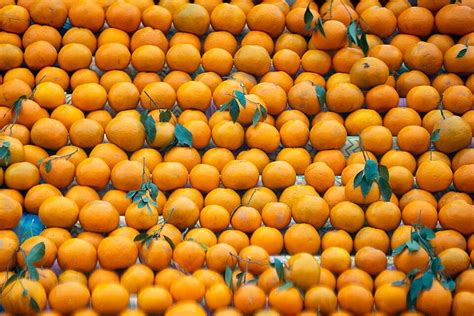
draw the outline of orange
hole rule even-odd
[[[119,116],[114,117],[107,125],[105,130],[108,141],[118,146],[127,151],[133,152],[141,148],[143,145],[145,138],[145,129],[144,127],[137,117],[132,117],[136,113],[133,109],[132,115],[119,117]],[[134,135],[131,137],[129,136]]]
[[[354,285],[358,285],[372,292],[373,288],[373,282],[371,276],[365,271],[358,268],[352,268],[345,271],[338,276],[337,281],[337,288],[339,291],[343,288],[347,286]]]
[[[322,249],[324,250],[331,247],[339,247],[348,251],[348,252],[352,252],[353,246],[353,242],[351,237],[346,231],[342,230],[334,230],[328,232],[323,235],[322,242]]]
[[[104,106],[107,100],[107,91],[102,86],[97,83],[86,83],[78,86],[74,90],[72,94],[71,99],[72,104],[83,111],[91,111],[103,109]]]
[[[392,133],[392,135],[398,135],[401,129],[407,126],[412,125],[416,125],[421,126],[421,118],[419,114],[414,110],[410,108],[393,108],[387,112],[385,116],[383,121],[383,125],[389,129]]]
[[[314,309],[319,310],[323,313],[328,314],[336,311],[337,307],[337,298],[335,294],[332,290],[325,287],[321,285],[317,285],[308,290],[305,294],[304,299],[304,304],[307,309]]]
[[[312,127],[309,135],[311,143],[316,149],[320,151],[324,150],[337,149],[341,148],[345,144],[347,133],[343,125],[336,121],[321,121],[317,123]]]
[[[442,191],[449,187],[453,178],[453,174],[449,166],[440,161],[426,161],[419,166],[416,173],[416,177],[417,185],[422,189],[426,190],[430,192]]]
[[[206,193],[218,187],[220,182],[219,173],[218,169],[213,166],[204,164],[201,164],[194,166],[190,173],[190,182],[192,187]]]
[[[75,201],[79,208],[81,208],[87,203],[91,201],[100,199],[100,197],[98,193],[93,189],[87,186],[75,185],[70,188],[65,195],[67,197]]]
[[[302,252],[307,252],[311,254],[315,254],[319,251],[320,245],[320,238],[318,233],[316,229],[312,226],[308,224],[302,223],[292,225],[285,233],[284,236],[284,242],[285,248],[289,254],[296,254]]]
[[[24,255],[28,255],[31,250],[37,245],[44,242],[45,248],[45,254],[42,259],[41,259],[33,264],[37,267],[51,267],[55,260],[56,260],[57,250],[56,246],[53,242],[46,238],[42,236],[34,236],[29,238],[22,242],[20,246],[24,251]],[[23,268],[25,267],[25,259],[23,256],[23,252],[17,252],[17,256],[16,259],[19,266]]]
[[[160,287],[149,286],[142,289],[138,294],[137,303],[139,308],[145,312],[150,313],[163,313],[167,308],[172,306],[173,301],[172,297],[168,291]]]
[[[462,85],[462,79],[457,75],[453,73],[444,73],[446,74],[441,74],[439,75],[433,80],[432,85],[439,93],[443,93],[448,87],[456,85]]]
[[[250,241],[251,245],[259,246],[266,250],[270,255],[278,255],[283,248],[283,236],[277,229],[268,227],[258,227],[252,234]]]
[[[141,247],[140,252],[140,258],[141,262],[150,268],[154,271],[158,271],[165,268],[169,265],[172,255],[172,250],[170,244],[166,241],[162,239],[157,239],[152,241],[149,247]]]
[[[62,243],[58,250],[58,262],[60,266],[63,270],[71,269],[72,270],[84,272],[91,272],[96,267],[97,259],[97,253],[95,247],[91,243],[81,239],[77,238],[71,238]],[[81,260],[77,260],[78,256],[80,256]]]
[[[440,136],[439,140],[435,142],[435,148],[445,153],[451,153],[459,150],[463,148],[468,146],[468,138],[472,137],[470,126],[463,119],[458,116],[452,116],[439,121],[434,125],[434,130],[439,129],[440,131]]]
[[[321,253],[321,259],[320,259],[322,267],[327,269],[331,272],[335,274],[340,274],[349,269],[351,265],[351,260],[350,255],[345,249],[337,247],[330,247],[326,249]]]
[[[266,204],[265,204],[261,212],[263,222],[267,226],[279,229],[285,228],[290,223],[291,217],[291,210],[286,204],[277,202],[271,202]]]
[[[449,248],[439,253],[439,257],[442,263],[445,268],[444,273],[448,276],[453,277],[466,270],[469,268],[470,262],[468,254],[463,249],[455,248]]]
[[[101,241],[97,250],[98,258],[100,264],[104,269],[108,269],[113,270],[126,268],[131,266],[135,263],[137,258],[138,252],[137,248],[134,242],[126,237],[118,236],[114,236],[110,237],[106,237]],[[122,256],[117,256],[118,252],[124,255]]]
[[[91,201],[84,205],[80,210],[79,217],[79,221],[84,229],[84,230],[94,232],[103,233],[110,232],[117,228],[119,219],[119,214],[113,205],[107,201],[95,200],[96,201]],[[97,222],[97,218],[107,219],[107,221]]]
[[[388,37],[394,32],[397,27],[397,19],[393,12],[387,8],[376,6],[372,6],[362,11],[360,16],[364,23],[362,23],[362,28],[369,33],[374,34],[382,38]]]
[[[474,25],[469,24],[465,26],[462,22],[464,18],[468,18],[473,15],[472,7],[465,5],[460,5],[448,4],[441,8],[437,13],[435,17],[435,24],[440,33],[447,34],[460,35],[464,35],[473,31],[474,29]]]
[[[404,61],[406,65],[409,69],[419,70],[427,74],[433,74],[438,72],[443,63],[443,55],[437,46],[431,43],[421,41],[416,44],[410,47],[405,51],[404,56]],[[431,62],[427,64],[423,61],[428,58]]]
[[[385,127],[381,126],[370,126],[365,128],[364,128],[360,134],[360,139],[363,145],[364,149],[369,151],[377,155],[381,155],[387,153],[392,147],[392,135],[389,129]]]
[[[97,39],[98,48],[99,47],[103,46],[104,44],[113,43],[123,44],[124,46],[128,48],[130,43],[130,39],[128,34],[120,29],[109,27],[110,28],[105,28],[99,35]]]
[[[472,205],[469,204],[462,200],[455,200],[446,204],[440,209],[439,214],[439,221],[442,227],[446,229],[453,229],[463,234],[467,234],[472,233],[472,229],[469,226],[473,219],[469,212],[470,209],[472,209]]]
[[[338,150],[325,150],[327,151],[322,151],[316,154],[313,160],[313,162],[323,162],[327,164],[333,171],[335,175],[341,175],[341,173],[346,164],[345,158],[342,152]]]
[[[14,68],[9,70],[4,74],[3,82],[6,82],[14,79],[18,79],[23,81],[27,83],[32,89],[35,83],[35,78],[32,72],[27,68]]]
[[[210,20],[213,30],[220,31],[226,31],[234,35],[240,34],[243,29],[245,25],[246,20],[246,16],[244,12],[241,8],[235,5],[222,3],[215,7],[210,14]]]
[[[412,108],[418,112],[428,112],[437,109],[440,102],[441,98],[438,92],[434,87],[422,85],[423,86],[417,86],[411,89],[408,93],[406,97],[406,103],[408,107]],[[444,93],[443,96],[444,99]]]
[[[122,285],[114,283],[107,284],[100,284],[96,286],[92,292],[91,299],[92,297],[92,306],[94,310],[100,313],[118,313],[126,309],[128,305],[129,297],[129,293]]]
[[[342,229],[349,232],[356,232],[362,227],[364,218],[363,214],[362,209],[355,204],[347,201],[339,203],[332,208],[330,212],[330,217],[331,223],[334,227],[338,229]],[[351,218],[349,221],[349,215]],[[346,188],[347,191],[347,185]]]
[[[2,219],[2,225],[0,225],[0,229],[12,229],[17,226],[21,218],[21,212],[22,208],[19,202],[8,196],[4,194],[0,194],[0,200],[2,200],[2,208],[0,208],[0,216]]]
[[[48,42],[44,41],[36,41],[25,48],[24,56],[24,60],[26,64],[30,69],[34,70],[38,70],[45,67],[54,65],[56,61],[58,55],[56,51],[55,47]]]
[[[67,228],[73,226],[77,221],[79,213],[79,208],[76,203],[72,200],[65,197],[59,196],[51,196],[43,201],[38,210],[38,214],[43,224],[47,227],[58,227]]]
[[[326,98],[327,106],[328,110],[339,113],[350,112],[354,111],[361,108],[364,101],[364,97],[361,90],[355,85],[351,83],[341,83],[337,85],[332,87],[327,90]]]
[[[74,122],[75,122],[81,119],[84,119],[85,115],[84,114],[81,110],[76,107],[67,104],[63,104],[55,108],[51,114],[51,118],[60,121],[67,129],[69,131]]]
[[[375,298],[375,304],[378,310],[388,313],[399,313],[406,310],[406,291],[403,287],[394,286],[390,284],[385,284],[376,290],[374,298]]]
[[[326,222],[329,216],[329,208],[326,202],[321,197],[308,195],[299,199],[293,204],[292,209],[292,216],[296,223],[305,223],[310,224],[316,228],[322,227]]]
[[[470,73],[474,67],[474,65],[472,61],[473,51],[472,49],[468,49],[465,54],[465,55],[461,57],[457,57],[461,50],[466,47],[462,44],[456,44],[449,48],[446,52],[444,56],[444,62],[446,70],[453,73],[461,74]]]
[[[277,161],[271,162],[263,169],[262,174],[262,179],[264,186],[273,189],[279,189],[288,187],[294,184],[296,180],[296,173],[292,165],[282,159],[281,161]]]
[[[1,58],[2,56],[2,61],[0,64],[0,69],[3,70],[9,70],[11,69],[20,67],[23,61],[23,54],[20,48],[17,47],[11,44],[3,43],[1,44],[0,45],[1,50],[2,48]]]
[[[401,33],[413,35],[423,37],[430,35],[432,31],[434,24],[434,17],[432,13],[427,9],[423,7],[419,6],[414,6],[408,8],[401,12],[398,18],[398,27]]]
[[[136,51],[139,48],[143,46],[150,45],[155,46],[161,49],[165,53],[168,51],[169,44],[164,33],[159,30],[155,30],[149,27],[144,27],[133,33],[133,34],[130,40],[130,49],[132,53]],[[164,54],[160,54],[160,58],[154,60],[160,63],[164,60]],[[155,51],[148,49],[149,53],[148,54]],[[140,55],[146,56],[147,54],[143,54],[143,50]]]
[[[325,37],[321,32],[317,31],[313,33],[311,40],[313,45],[315,49],[328,50],[340,49],[346,45],[347,41],[347,30],[346,26],[342,22],[335,20],[328,20],[323,23],[323,28],[325,31]]]
[[[237,69],[240,71],[246,72],[253,75],[262,76],[270,70],[271,58],[263,47],[255,45],[245,45],[240,48],[236,53],[234,57],[234,63]]]
[[[359,314],[371,312],[374,300],[371,292],[359,285],[348,285],[339,291],[337,297],[339,303],[343,309],[349,311],[349,312]]]
[[[178,229],[183,230],[190,227],[194,226],[197,221],[199,217],[199,209],[196,204],[190,199],[186,197],[177,197],[175,198],[170,198],[165,204],[163,210],[163,216],[166,218],[170,217],[168,223],[175,225]]]
[[[204,262],[205,258],[205,252],[203,248],[196,242],[192,241],[183,241],[177,245],[173,253],[173,259],[180,267],[186,271],[191,273],[201,268]]]
[[[125,270],[121,277],[120,281],[121,285],[125,287],[129,293],[138,293],[142,289],[149,286],[153,285],[154,279],[154,274],[152,270],[148,267],[141,264],[137,264],[132,266]]]
[[[54,196],[62,196],[61,192],[55,187],[49,184],[40,184],[33,187],[26,193],[24,202],[26,210],[31,213],[37,213],[42,203],[48,198]]]
[[[116,189],[126,191],[139,190],[142,183],[143,182],[147,181],[150,176],[149,170],[145,167],[143,167],[143,161],[132,161],[124,160],[117,163],[113,168],[111,172],[111,178],[112,184]]]
[[[129,3],[125,2],[115,2],[107,8],[105,15],[107,23],[110,27],[119,29],[129,33],[133,32],[137,30],[141,21],[141,14],[140,9],[133,5]]]
[[[455,154],[452,160],[452,168],[454,172],[462,166],[474,163],[474,150],[470,148],[466,148],[459,151]]]
[[[113,85],[108,92],[108,102],[111,108],[116,111],[119,112],[119,111],[135,109],[138,103],[139,99],[139,92],[135,85],[129,82],[120,82]]]
[[[451,191],[442,195],[438,202],[438,206],[439,210],[441,208],[449,202],[453,201],[454,200],[465,200],[468,204],[472,204],[472,200],[468,194],[460,192]]]
[[[28,190],[39,183],[39,172],[35,165],[31,163],[24,161],[26,162],[20,162],[14,163],[8,166],[4,173],[4,182],[7,188],[19,190]]]
[[[204,7],[197,4],[185,4],[178,7],[173,13],[173,21],[174,25],[178,31],[192,33],[201,36],[205,34],[208,29],[210,23],[210,19],[209,14]],[[198,19],[199,23],[195,24]]]
[[[206,151],[202,157],[202,163],[205,164],[211,165],[217,168],[219,172],[221,172],[226,163],[230,161],[230,160],[234,160],[234,157],[231,151],[225,148],[210,148],[210,149]]]
[[[400,149],[409,152],[414,155],[418,155],[423,153],[429,150],[430,146],[430,135],[426,129],[420,126],[413,125],[409,125],[402,128],[399,132],[397,136],[397,143]]]
[[[443,108],[452,112],[455,114],[462,114],[468,111],[472,108],[472,102],[473,96],[471,91],[466,87],[462,85],[455,85],[446,89],[443,93],[442,101],[443,105]]]
[[[394,229],[399,226],[401,218],[401,214],[400,210],[397,205],[391,202],[377,201],[369,206],[366,211],[366,220],[371,227],[382,229],[386,231],[390,231]]]
[[[155,107],[159,108],[170,109],[175,104],[176,98],[176,93],[171,85],[165,82],[153,82],[145,86],[141,93],[140,98],[140,102],[143,107],[151,109]]]
[[[90,119],[79,119],[71,125],[69,132],[70,132],[70,139],[72,144],[79,147],[84,148],[92,148],[101,143],[102,143],[104,136],[104,128],[97,121]]]
[[[144,88],[149,84],[155,82],[159,82],[161,81],[160,77],[156,73],[148,72],[139,72],[135,77],[133,81],[133,83],[136,87],[138,90],[140,94]]]
[[[63,1],[48,1],[40,0],[33,3],[30,8],[30,13],[32,20],[38,24],[44,24],[52,26],[56,28],[61,28],[66,20],[67,16],[67,8]]]
[[[211,100],[212,95],[210,90],[204,83],[196,81],[188,81],[180,86],[176,93],[177,99],[179,105],[183,110],[188,109],[195,109],[199,110],[204,111],[209,107]]]
[[[411,70],[400,75],[396,81],[396,88],[400,96],[401,97],[405,97],[412,88],[416,86],[426,85],[430,85],[430,81],[427,75],[422,72],[418,70]]]
[[[368,56],[377,58],[381,60],[388,66],[391,71],[397,71],[400,67],[403,60],[403,55],[401,51],[396,46],[384,44],[385,45],[377,45],[369,49]]]
[[[273,5],[264,3],[254,6],[247,14],[247,24],[250,30],[255,31],[262,31],[267,32],[271,36],[275,38],[282,33],[285,27],[285,15],[279,9],[279,8]]]
[[[178,70],[183,71],[188,73],[192,73],[196,71],[201,61],[201,57],[199,52],[197,48],[190,44],[176,44],[170,48],[166,54],[166,61],[171,70]],[[186,56],[186,61],[185,63],[181,56]]]
[[[103,71],[117,70],[121,70],[125,69],[128,65],[131,57],[131,55],[127,47],[122,44],[118,43],[106,43],[98,48],[95,55],[95,61],[98,68]]]
[[[242,160],[235,160],[227,163],[222,170],[221,175],[221,180],[225,187],[236,190],[244,190],[253,187],[257,184],[258,178],[259,173],[257,167],[250,162]]]
[[[2,22],[2,30],[6,32],[12,33],[16,33],[20,34],[24,32],[28,28],[29,24],[29,17],[30,19],[29,13],[27,9],[21,6],[13,5],[4,5],[0,10],[0,19]]]
[[[93,71],[89,69],[80,69],[73,73],[70,79],[71,89],[73,90],[78,86],[85,83],[99,83],[99,77],[96,72]]]
[[[165,33],[169,31],[172,21],[172,15],[170,11],[166,8],[158,5],[154,5],[149,7],[142,11],[142,21],[145,26],[149,26],[155,29],[158,29]]]
[[[77,165],[76,170],[76,180],[78,184],[83,185],[89,186],[96,189],[100,189],[105,188],[109,180],[110,176],[110,169],[107,165],[102,159],[98,158],[86,158]]]
[[[358,60],[354,63],[350,69],[351,82],[363,90],[366,90],[378,85],[383,84],[386,82],[389,74],[389,70],[386,64],[381,60],[377,58],[373,57],[366,57]]]
[[[117,146],[113,144],[105,143],[96,145],[90,153],[90,158],[101,158],[109,167],[111,170],[119,162],[128,159],[127,154],[121,149]]]
[[[262,219],[260,214],[255,208],[248,206],[241,206],[236,209],[233,213],[231,219],[231,224],[234,229],[248,233],[254,232],[261,224]]]
[[[163,67],[165,59],[165,56],[163,52],[159,47],[151,45],[143,45],[134,50],[131,56],[131,62],[134,68],[138,71],[145,71],[156,72],[160,71]]]
[[[44,289],[38,281],[34,281],[24,278],[14,281],[5,287],[5,291],[2,291],[2,305],[7,312],[22,314],[34,314],[35,312],[30,304],[31,299],[35,301],[40,311],[44,309],[46,306],[47,297]],[[26,289],[27,293],[24,297],[22,293]]]
[[[454,185],[457,190],[468,193],[473,193],[474,189],[471,184],[471,171],[473,170],[474,164],[468,164],[462,166],[458,168],[454,174],[453,181],[454,179]]]
[[[454,41],[449,35],[433,34],[427,40],[427,42],[435,44],[442,52],[443,56],[449,48],[450,48],[455,44]]]
[[[209,248],[206,253],[206,264],[208,268],[212,270],[220,273],[224,272],[227,265],[232,268],[235,267],[236,261],[235,256],[237,256],[237,253],[234,247],[226,243],[219,243],[215,245],[210,247]]]
[[[368,273],[373,276],[377,276],[380,272],[386,269],[387,265],[387,258],[384,252],[379,249],[367,246],[357,251],[355,258],[355,263],[357,267]]]
[[[67,31],[64,35],[62,40],[62,44],[65,45],[73,43],[77,43],[82,44],[89,48],[89,49],[93,55],[97,48],[97,40],[93,32],[85,28],[73,27]]]
[[[429,290],[422,291],[420,295],[416,301],[416,308],[420,311],[427,314],[434,313],[444,313],[448,314],[452,303],[452,296],[448,289],[447,289],[440,284],[439,281],[435,280],[432,286]]]
[[[178,44],[189,44],[193,46],[199,51],[201,51],[201,43],[198,36],[194,34],[190,33],[182,32],[176,32],[172,37],[169,42],[169,46],[172,47]]]
[[[298,291],[294,286],[292,288],[281,290],[277,288],[272,290],[269,295],[269,302],[270,306],[274,308],[278,311],[286,314],[297,313],[301,312],[303,308],[303,300]]]
[[[402,166],[394,166],[389,168],[389,176],[390,176],[389,180],[392,191],[396,194],[400,195],[405,193],[412,189],[413,185],[413,174],[406,168]]]

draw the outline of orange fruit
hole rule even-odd
[[[64,35],[62,40],[62,44],[65,45],[73,43],[77,43],[82,44],[88,47],[92,54],[94,54],[97,48],[97,40],[93,32],[88,29],[76,27],[73,27],[67,31]]]
[[[158,5],[148,7],[142,11],[142,21],[145,26],[149,26],[155,29],[158,29],[165,33],[169,31],[172,21],[172,15],[170,11],[166,8]]]
[[[442,100],[443,104],[443,108],[452,112],[455,114],[462,114],[470,110],[472,106],[472,100],[473,96],[470,90],[466,87],[462,85],[455,85],[446,89],[443,93]]]
[[[160,287],[150,286],[144,288],[138,293],[137,302],[139,308],[145,312],[150,313],[163,313],[167,308],[172,306],[173,298],[167,290]]]
[[[441,98],[438,92],[434,87],[422,85],[423,86],[417,86],[412,88],[408,93],[406,97],[406,103],[409,108],[412,108],[418,112],[428,112],[437,109]]]
[[[58,250],[58,262],[60,266],[63,270],[69,269],[82,272],[91,272],[96,267],[97,261],[97,253],[95,247],[91,243],[81,239],[77,238],[71,238],[62,243]],[[76,260],[77,256],[81,256],[81,260]]]
[[[126,2],[122,2],[116,3],[115,2],[106,9],[105,15],[107,23],[110,27],[119,29],[129,33],[133,32],[137,30],[141,21],[141,14],[140,10],[135,6],[131,4]]]
[[[68,228],[74,225],[77,221],[79,213],[79,208],[76,203],[72,200],[65,197],[59,196],[51,196],[43,201],[38,210],[38,214],[43,224],[47,227],[57,227]],[[58,211],[61,215],[59,216]]]
[[[342,273],[350,268],[351,264],[350,254],[346,250],[342,248],[333,246],[325,249],[321,254],[321,259],[320,259],[322,267],[327,269],[334,274],[338,274]]]
[[[284,236],[284,242],[285,248],[289,254],[293,255],[302,252],[307,252],[311,254],[315,254],[319,251],[320,245],[320,238],[318,233],[316,229],[312,226],[308,224],[302,223],[292,225],[285,233]]]
[[[453,73],[461,74],[470,73],[474,66],[472,62],[473,50],[469,48],[466,52],[465,55],[461,57],[457,57],[461,51],[465,46],[461,44],[456,44],[449,48],[444,55],[444,62],[446,70]]]
[[[430,85],[430,81],[428,77],[422,72],[418,70],[411,70],[400,75],[396,82],[396,88],[400,96],[401,97],[405,97],[412,88],[416,86],[426,85]]]
[[[376,6],[371,6],[366,9],[362,11],[360,17],[366,22],[362,24],[362,28],[369,33],[374,34],[382,38],[388,37],[394,32],[397,27],[397,19],[393,12],[387,8]]]
[[[45,268],[51,267],[55,260],[56,260],[57,250],[56,246],[53,242],[46,238],[42,236],[34,236],[27,239],[21,243],[20,247],[24,250],[24,254],[21,252],[17,252],[17,256],[16,259],[19,266],[23,268],[25,267],[25,260],[24,255],[27,256],[32,249],[37,245],[44,242],[45,248],[45,254],[42,259],[41,259],[33,264],[37,267],[47,267]]]
[[[439,221],[442,227],[446,229],[453,229],[463,234],[468,234],[473,231],[467,223],[471,223],[473,219],[470,215],[469,211],[473,206],[462,200],[455,200],[446,204],[440,209],[439,214]]]
[[[419,114],[414,110],[410,108],[393,108],[387,112],[384,118],[383,125],[392,131],[392,135],[398,135],[401,129],[407,126],[412,125],[416,125],[421,126],[421,118]]]
[[[353,242],[351,237],[346,231],[342,230],[333,230],[335,231],[330,231],[324,234],[322,240],[322,249],[324,250],[331,247],[339,247],[344,249],[348,251],[348,252],[352,252],[353,246]]]
[[[112,204],[106,201],[97,200],[86,203],[80,210],[79,217],[79,221],[84,229],[84,230],[88,231],[101,233],[110,232],[117,228],[119,219],[119,213]],[[101,222],[96,222],[97,218],[107,219],[107,221]]]
[[[351,83],[341,83],[337,85],[332,87],[327,90],[326,98],[327,106],[328,110],[339,113],[350,112],[354,111],[361,108],[364,101],[364,97],[361,90],[355,85]],[[344,98],[341,97],[344,96]]]
[[[261,213],[262,215],[262,219],[265,225],[271,227],[279,229],[285,228],[290,223],[291,217],[291,210],[286,204],[278,202],[271,202],[266,204],[263,208]]]
[[[392,108],[397,107],[399,102],[399,97],[397,91],[392,87],[388,85],[384,84],[385,85],[380,85],[375,87],[371,89],[367,92],[365,101],[368,109],[372,109],[380,113],[386,112]]]
[[[126,309],[128,305],[129,298],[129,294],[127,290],[122,285],[114,283],[110,283],[108,284],[100,284],[96,286],[92,292],[91,298],[92,300],[92,306],[94,310],[100,313],[118,313]]]
[[[313,45],[315,49],[328,50],[340,49],[346,45],[347,41],[347,30],[346,26],[342,22],[335,20],[328,20],[323,22],[323,28],[325,31],[325,35],[318,31],[314,32],[311,39]]]
[[[433,283],[432,287],[428,290],[422,292],[416,301],[416,309],[424,313],[436,313],[436,312],[448,314],[452,303],[452,296],[448,289],[444,288],[436,279]]]
[[[268,72],[270,69],[271,60],[269,55],[263,47],[255,45],[245,45],[238,50],[234,56],[234,63],[237,69],[240,71],[246,72],[253,75],[261,76]]]
[[[183,71],[187,73],[192,73],[196,71],[201,61],[201,57],[198,49],[190,44],[176,44],[170,48],[166,54],[166,61],[171,70],[178,70]],[[187,56],[185,63],[181,56]]]
[[[417,185],[422,189],[426,190],[430,192],[434,192],[444,190],[449,187],[452,181],[453,174],[449,166],[440,161],[426,161],[419,166],[416,173],[416,177]],[[436,172],[433,171],[436,170]]]
[[[472,193],[474,189],[471,184],[472,177],[471,176],[471,171],[473,170],[474,164],[468,164],[460,167],[456,170],[453,177],[454,183],[455,188],[461,192]]]
[[[47,297],[44,289],[38,281],[34,281],[24,278],[14,281],[5,287],[5,291],[2,291],[2,302],[4,309],[8,312],[23,314],[34,314],[35,312],[29,302],[34,299],[40,311],[46,308]],[[25,289],[27,290],[27,295],[23,296],[22,294]]]

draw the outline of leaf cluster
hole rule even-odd
[[[354,44],[361,48],[365,56],[366,55],[367,55],[369,48],[368,42],[367,39],[366,34],[359,23],[355,20],[352,20],[348,26],[347,30],[347,34],[349,42],[349,46],[352,44]]]
[[[126,198],[131,199],[133,203],[138,203],[138,208],[147,207],[151,217],[152,211],[151,206],[158,207],[158,205],[156,201],[158,196],[158,187],[152,182],[150,178],[144,179],[146,178],[145,163],[145,159],[143,160],[142,179],[142,183],[139,190],[131,190],[126,194]]]
[[[153,240],[158,239],[161,237],[161,233],[165,226],[165,225],[169,220],[174,210],[173,208],[170,212],[170,213],[163,223],[160,227],[160,228],[156,230],[149,234],[147,233],[141,233],[135,236],[134,241],[139,242],[144,245],[148,248]],[[163,237],[168,243],[173,250],[174,250],[175,246],[173,241],[172,240],[172,239],[165,235],[163,235]]]
[[[247,105],[247,102],[253,102],[247,100],[243,91],[235,90],[231,98],[231,100],[225,103],[220,107],[219,111],[222,112],[229,110],[230,115],[234,123],[237,121],[240,114],[240,106],[245,109]],[[257,104],[257,106],[252,119],[252,124],[254,128],[261,119],[265,120],[267,116],[267,111],[265,107],[261,104]]]
[[[311,28],[311,24],[314,18],[314,16],[311,11],[310,8],[310,2],[306,8],[304,15],[304,19],[305,27],[306,31],[309,31]],[[323,26],[323,22],[320,16],[317,20],[315,24],[315,25],[311,31],[317,31],[321,33],[326,38],[326,34]]]
[[[384,201],[389,201],[392,195],[392,190],[390,186],[389,179],[389,175],[387,167],[382,165],[378,165],[374,160],[368,159],[365,164],[364,169],[357,174],[354,179],[353,188],[360,187],[363,197],[367,197],[374,182],[378,184],[381,195]]]

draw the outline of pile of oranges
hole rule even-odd
[[[474,1],[426,0],[363,0],[354,5],[348,0],[329,0],[319,6],[312,0],[263,0],[259,5],[250,0],[160,0],[157,5],[151,0],[0,0],[0,257],[1,315],[208,315],[474,315],[474,147]],[[360,175],[367,176],[367,160],[386,167],[392,196],[384,201],[379,185],[375,182],[363,193]],[[33,215],[46,227],[37,235],[17,227]],[[454,291],[435,275],[425,278],[435,265],[443,265],[442,275],[456,283]],[[412,236],[419,231],[427,244],[416,246]],[[422,278],[425,288],[414,295],[414,284]],[[352,146],[359,148],[349,152],[340,150]]]

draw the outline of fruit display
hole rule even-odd
[[[474,0],[324,0],[190,0],[0,0],[0,315],[112,315],[129,316],[152,315],[337,315],[445,315],[474,316]]]

